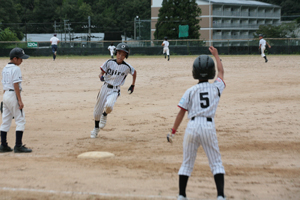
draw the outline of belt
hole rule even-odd
[[[119,87],[120,86],[115,86],[111,85],[105,82],[105,84],[107,84],[107,88],[114,89],[112,88],[118,89]]]
[[[208,122],[212,122],[212,118],[208,117],[206,118]],[[195,118],[196,117],[192,117],[191,120],[194,120]]]
[[[9,91],[15,91],[13,89],[9,89]]]

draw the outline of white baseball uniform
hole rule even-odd
[[[218,174],[225,174],[224,168],[222,164],[221,156],[219,150],[214,120],[215,113],[219,102],[220,96],[226,86],[222,79],[218,77],[214,83],[202,82],[188,89],[183,96],[180,101],[178,105],[182,109],[188,111],[188,115],[189,121],[186,128],[185,133],[183,144],[183,162],[180,169],[178,173],[179,175],[183,175],[190,176],[192,172],[194,165],[198,149],[201,144],[208,158],[211,171],[213,175]]]
[[[110,52],[111,56],[115,55],[114,54],[114,51],[116,47],[114,45],[110,45],[109,47],[108,45],[108,49]]]
[[[261,50],[261,56],[264,57],[265,57],[265,56],[264,52],[266,47],[266,40],[262,39],[260,39],[259,44],[260,45],[262,46],[260,46]]]
[[[56,36],[52,36],[54,37],[51,37],[50,42],[51,40],[51,45],[57,45],[59,40]]]
[[[2,79],[3,89],[5,92],[3,96],[3,105],[2,122],[0,130],[6,132],[8,132],[10,128],[13,117],[14,117],[16,125],[16,131],[24,131],[26,122],[25,119],[25,115],[24,111],[19,109],[18,99],[14,90],[14,83],[18,83],[20,91],[22,90],[21,84],[22,80],[22,77],[20,68],[16,65],[12,63],[8,63],[3,69],[2,74]]]
[[[100,121],[100,118],[104,110],[105,109],[109,109],[110,111],[111,112],[115,103],[117,99],[120,94],[120,88],[124,83],[126,78],[129,73],[132,75],[134,74],[135,70],[132,66],[124,61],[123,62],[122,64],[118,64],[116,60],[117,59],[110,59],[105,62],[100,68],[105,74],[104,77],[104,83],[98,95],[96,104],[94,110],[94,117],[95,121]]]
[[[164,45],[163,50],[163,54],[165,54],[166,53],[169,57],[169,42],[165,40],[163,43]]]

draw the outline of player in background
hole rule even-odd
[[[112,42],[110,46],[108,46],[108,51],[109,49],[111,57],[112,59],[115,57],[113,57],[115,49],[116,48]]]
[[[198,79],[198,83],[190,88],[185,92],[178,105],[180,109],[170,133],[167,136],[168,142],[172,142],[176,132],[183,119],[187,110],[189,120],[185,132],[183,144],[183,161],[178,173],[179,177],[179,193],[178,200],[186,200],[186,190],[188,179],[192,173],[198,149],[201,144],[208,158],[210,168],[214,178],[217,190],[217,200],[225,200],[224,189],[224,177],[225,171],[221,160],[221,156],[219,150],[214,117],[220,97],[225,87],[225,84],[223,80],[224,76],[224,70],[216,48],[210,46],[209,50],[216,59],[218,74],[216,80],[212,83],[207,82],[210,79],[214,79],[215,75],[215,65],[213,59],[207,55],[201,55],[196,58],[193,64],[193,75],[194,79]]]
[[[135,69],[131,65],[124,61],[125,58],[128,58],[129,54],[129,48],[127,44],[123,43],[119,43],[116,48],[115,56],[116,54],[116,59],[110,59],[105,62],[100,68],[101,72],[99,75],[100,81],[104,82],[98,95],[96,104],[94,108],[94,114],[95,126],[91,133],[91,138],[96,138],[100,130],[105,127],[107,120],[108,114],[112,112],[115,103],[117,99],[120,95],[120,87],[123,85],[128,74],[131,74],[133,77],[132,83],[128,90],[128,93],[131,94],[134,90],[137,73]]]
[[[10,53],[10,62],[3,68],[2,75],[2,81],[4,93],[3,96],[3,104],[2,123],[0,128],[1,132],[1,141],[0,152],[10,152],[13,150],[8,146],[7,139],[7,134],[11,126],[12,119],[15,118],[16,128],[16,140],[14,150],[15,153],[30,153],[32,150],[22,145],[22,139],[26,121],[25,120],[25,114],[23,110],[24,105],[22,101],[21,94],[22,88],[21,84],[22,82],[22,78],[21,71],[19,66],[23,60],[29,58],[21,48],[13,48]]]
[[[167,54],[168,58],[168,62],[170,60],[169,51],[169,42],[167,41],[168,39],[167,37],[164,38],[164,42],[160,45],[163,46],[163,54],[165,55],[165,59]]]
[[[259,44],[259,48],[261,51],[261,55],[265,60],[266,64],[268,61],[268,60],[265,54],[264,53],[264,52],[267,44],[270,49],[272,47],[266,42],[267,41],[263,39],[263,35],[261,34],[259,34],[259,40],[260,38]]]
[[[54,34],[53,38],[52,36],[50,40],[52,48],[53,57],[53,61],[55,61],[57,53],[57,47],[59,46],[57,46],[60,41],[56,36],[58,35],[56,34]]]

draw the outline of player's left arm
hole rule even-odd
[[[268,42],[265,43],[267,44],[270,49],[271,47],[272,46],[268,44]]]
[[[128,90],[129,95],[130,94],[133,93],[135,85],[137,75],[137,71],[135,70],[134,69],[134,74],[131,76],[133,76],[132,83]]]
[[[101,70],[100,74],[99,75],[100,80],[103,82],[104,80],[104,76],[105,72]]]
[[[14,88],[17,98],[19,106],[20,111],[22,108],[23,110],[24,105],[22,101],[19,87],[19,82],[13,84]]]
[[[162,43],[161,46],[164,46],[166,44]]]

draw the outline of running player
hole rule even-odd
[[[186,188],[189,177],[192,173],[198,149],[201,144],[208,158],[212,174],[213,174],[217,190],[217,200],[225,200],[224,191],[224,177],[225,171],[221,160],[215,126],[215,122],[214,117],[221,94],[225,88],[225,84],[223,80],[224,74],[223,66],[219,57],[217,49],[211,46],[209,50],[216,59],[218,72],[217,79],[212,83],[207,82],[210,79],[214,79],[215,75],[215,65],[213,59],[207,55],[201,55],[196,58],[193,65],[193,77],[199,80],[198,84],[191,87],[185,92],[178,105],[180,109],[170,134],[167,135],[168,142],[172,142],[174,138],[177,129],[182,121],[186,111],[188,111],[188,115],[189,121],[185,133],[183,144],[183,162],[179,171],[179,193],[178,200],[182,200],[186,199]]]
[[[168,62],[170,60],[169,51],[169,42],[167,41],[168,39],[167,37],[164,38],[164,42],[160,45],[163,46],[163,54],[165,55],[165,59],[167,54],[168,58]]]
[[[107,116],[113,109],[113,107],[117,99],[120,94],[120,86],[123,85],[128,74],[131,74],[133,77],[132,83],[127,92],[130,94],[134,91],[135,82],[137,74],[136,70],[129,64],[124,61],[125,58],[128,58],[129,54],[129,49],[128,45],[124,43],[121,43],[117,45],[115,54],[117,59],[110,59],[105,62],[100,68],[101,72],[99,76],[100,80],[104,82],[98,95],[96,104],[94,108],[94,114],[95,126],[91,133],[91,138],[96,138],[100,130],[105,127],[107,120]]]
[[[59,40],[56,36],[58,35],[54,34],[53,38],[52,36],[50,40],[52,48],[53,57],[53,61],[55,61],[57,52],[57,46],[59,42]]]
[[[111,57],[112,59],[115,57],[113,57],[115,49],[116,48],[112,42],[110,46],[108,46],[108,51],[109,49]]]
[[[265,39],[263,39],[263,35],[261,34],[259,34],[259,40],[260,38],[259,44],[259,48],[261,51],[261,55],[265,60],[266,64],[268,61],[268,60],[265,54],[264,53],[266,46],[267,44],[270,49],[272,47],[267,43]]]
[[[24,105],[21,96],[22,86],[21,88],[22,78],[21,71],[19,66],[23,60],[29,58],[21,48],[13,48],[10,53],[10,62],[3,68],[2,75],[2,81],[4,93],[3,98],[3,104],[2,123],[0,128],[1,132],[1,142],[0,151],[1,153],[6,152],[10,152],[13,150],[8,146],[7,139],[7,134],[11,126],[12,119],[15,118],[16,128],[16,141],[14,149],[14,153],[30,153],[32,150],[26,147],[22,143],[23,132],[25,128],[25,114],[23,110]]]

